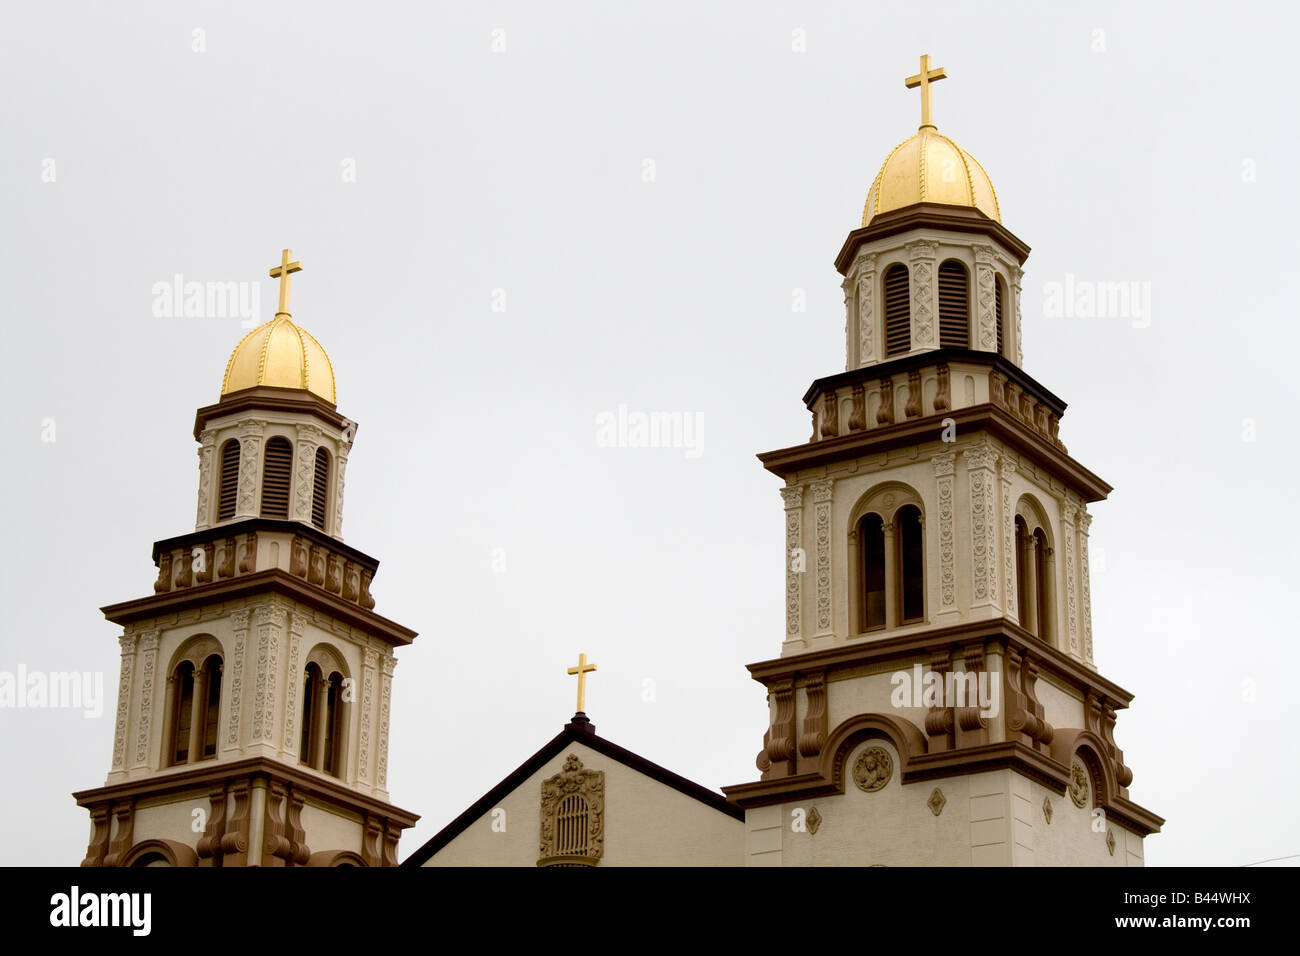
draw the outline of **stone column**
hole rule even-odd
[[[200,470],[195,531],[200,531],[210,527],[212,519],[210,497],[212,486],[215,445],[215,431],[206,428],[200,435],[201,446],[198,450]]]
[[[911,349],[934,349],[939,345],[937,332],[935,282],[935,260],[937,255],[938,243],[930,240],[916,240],[906,245],[909,256],[911,303]]]
[[[992,245],[978,243],[973,246],[975,262],[975,295],[976,333],[971,339],[972,347],[986,351],[996,351],[995,253]]]
[[[1038,607],[1038,596],[1039,592],[1038,581],[1039,570],[1038,555],[1038,540],[1032,533],[1027,533],[1022,540],[1022,566],[1024,570],[1025,603],[1026,607],[1025,620],[1021,626],[1036,636],[1040,634]]]
[[[260,510],[259,496],[262,443],[266,422],[257,420],[246,420],[240,424],[238,432],[240,443],[240,461],[236,512],[235,517],[240,518],[257,516]]]
[[[311,725],[311,735],[309,745],[309,765],[318,770],[323,770],[326,739],[326,720],[328,713],[329,675],[322,672],[321,678],[314,690],[315,695],[312,703],[313,713]]]
[[[966,468],[970,502],[969,516],[971,533],[971,610],[1000,608],[998,583],[996,482],[994,468],[998,457],[993,447],[987,444],[970,446],[963,452]]]
[[[885,627],[891,629],[897,626],[899,618],[898,603],[898,551],[894,523],[892,519],[882,522],[885,578]]]
[[[193,670],[189,736],[187,743],[187,763],[197,763],[201,758],[202,727],[205,716],[205,710],[207,673],[205,665],[201,663]]]
[[[290,518],[311,525],[315,470],[315,456],[321,434],[321,428],[310,424],[298,424],[296,428],[296,457],[294,481],[295,492],[291,506]]]
[[[784,504],[786,521],[785,561],[786,573],[786,644],[802,644],[802,581],[806,566],[806,554],[803,549],[802,528],[803,486],[798,485],[780,489]]]
[[[120,672],[111,774],[124,774],[126,770],[126,752],[131,703],[134,697],[133,688],[134,669],[138,638],[136,634],[124,632],[119,641],[121,656]]]
[[[831,636],[833,629],[831,546],[831,532],[833,479],[822,479],[810,483],[815,511],[816,578],[817,592],[815,637]]]
[[[1058,571],[1055,565],[1054,548],[1044,542],[1040,547],[1042,564],[1042,602],[1039,608],[1040,628],[1043,640],[1050,645],[1063,651],[1057,602]]]

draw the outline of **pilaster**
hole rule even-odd
[[[211,526],[211,499],[213,464],[215,448],[215,431],[205,428],[200,435],[200,447],[198,451],[200,469],[195,531],[204,530]]]
[[[258,496],[262,443],[266,425],[265,421],[251,419],[240,423],[238,432],[241,452],[240,459],[236,518],[253,517],[259,514]]]
[[[939,243],[929,240],[916,240],[905,245],[909,255],[910,284],[912,309],[911,322],[911,350],[938,348],[935,297],[935,262]]]
[[[996,483],[994,469],[998,455],[990,445],[980,444],[965,449],[962,456],[965,463],[970,506],[969,516],[971,541],[971,608],[978,616],[980,609],[994,610],[1001,609],[998,594]]]
[[[803,485],[781,488],[786,517],[786,539],[785,556],[786,578],[786,646],[802,645],[802,580],[806,565],[806,556],[802,546],[802,531]]]

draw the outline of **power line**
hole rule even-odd
[[[1244,867],[1254,866],[1272,862],[1300,858],[1300,854],[1294,854],[1292,855],[1286,856],[1259,861],[1241,865]]]

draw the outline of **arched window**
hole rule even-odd
[[[189,762],[191,732],[193,713],[194,681],[194,665],[189,661],[182,661],[173,673],[172,732],[169,750],[171,764],[177,765]]]
[[[899,262],[888,268],[884,273],[883,284],[885,307],[885,322],[886,356],[900,355],[910,351],[910,298],[909,275],[907,267]]]
[[[1049,644],[1054,644],[1055,622],[1055,608],[1053,554],[1048,533],[1038,507],[1027,498],[1022,498],[1014,520],[1016,557],[1017,599],[1020,623],[1023,628]]]
[[[913,490],[896,483],[889,483],[866,495],[854,512],[859,515],[849,547],[857,582],[849,609],[859,633],[921,622],[926,619],[923,519],[919,498]]]
[[[322,768],[325,772],[336,776],[340,775],[339,763],[340,759],[339,744],[342,738],[341,717],[343,712],[342,687],[343,678],[337,671],[329,676],[324,727],[324,735]]]
[[[292,464],[292,444],[282,436],[275,436],[268,441],[265,449],[261,511],[262,517],[275,518],[288,518]]]
[[[300,761],[313,768],[338,777],[343,777],[347,720],[344,674],[328,665],[329,654],[320,654],[320,659],[328,661],[325,669],[315,660],[309,661],[303,672],[302,726],[300,740]]]
[[[952,347],[969,348],[969,285],[967,269],[959,260],[950,259],[943,262],[938,269],[938,291],[940,342],[941,347]]]
[[[237,490],[240,461],[240,445],[238,440],[232,439],[223,444],[221,453],[217,519],[221,521],[233,518],[236,512]]]
[[[996,329],[996,349],[999,355],[1003,355],[1004,339],[1004,303],[1006,299],[1004,279],[998,275],[995,280],[995,307]]]
[[[204,661],[203,670],[206,686],[206,698],[203,724],[200,734],[200,760],[216,756],[219,724],[222,677],[222,659],[216,655],[211,655]]]
[[[895,519],[900,575],[901,623],[913,623],[924,619],[924,585],[922,545],[922,523],[919,509],[911,505],[905,505],[898,510]]]
[[[312,749],[315,738],[313,731],[313,719],[316,713],[316,703],[322,679],[319,666],[313,662],[307,664],[304,672],[300,748],[300,761],[311,766],[316,766],[315,759]]]
[[[222,656],[218,653],[204,653],[218,644],[210,637],[205,637],[181,651],[186,656],[173,667],[168,683],[169,700],[165,720],[165,765],[174,766],[217,757],[222,677]]]
[[[1044,640],[1050,642],[1051,626],[1051,559],[1052,553],[1043,530],[1039,528],[1033,532],[1034,552],[1037,561],[1036,576],[1036,600],[1038,608],[1039,628],[1038,635]]]
[[[315,456],[315,462],[312,507],[312,524],[319,529],[325,530],[326,524],[326,506],[329,483],[330,455],[324,447],[318,447]]]
[[[864,587],[860,630],[864,631],[884,627],[886,622],[885,577],[885,555],[883,525],[880,515],[872,513],[864,516],[859,524],[859,539],[862,556],[862,576]]]

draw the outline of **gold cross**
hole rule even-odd
[[[278,314],[288,315],[289,277],[292,273],[302,271],[302,264],[297,261],[289,262],[292,254],[290,249],[283,249],[280,266],[271,268],[269,272],[270,277],[280,279]]]
[[[922,116],[921,129],[928,127],[933,128],[930,84],[946,77],[946,70],[942,68],[930,69],[930,58],[928,53],[920,56],[920,73],[904,79],[906,88],[911,89],[919,86],[921,90]]]
[[[577,712],[585,714],[585,681],[587,673],[596,671],[596,665],[587,663],[586,653],[580,653],[578,666],[568,668],[567,673],[571,675],[577,675],[578,679],[577,704]]]

